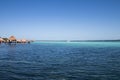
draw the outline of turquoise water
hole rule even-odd
[[[35,43],[27,44],[0,44],[0,80],[120,80],[120,42],[67,42],[33,42]]]

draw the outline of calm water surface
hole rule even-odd
[[[0,44],[0,80],[120,80],[120,42],[78,42],[80,43],[74,42],[66,43],[62,42],[58,42],[54,43],[50,42],[46,43],[48,42],[41,43],[43,42],[34,42],[36,43],[28,44],[12,44],[10,45]]]

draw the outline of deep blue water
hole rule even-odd
[[[120,80],[120,42],[73,42],[68,43],[62,42],[58,42],[54,43],[50,42],[38,43],[40,42],[34,42],[36,43],[28,44],[12,44],[10,45],[0,44],[0,80]]]

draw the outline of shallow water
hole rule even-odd
[[[64,42],[35,42],[31,44],[12,44],[10,45],[0,44],[0,80],[120,80],[120,42],[72,42],[68,43]]]

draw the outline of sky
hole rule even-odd
[[[116,39],[120,39],[120,0],[0,0],[0,37],[8,37],[12,35],[19,39],[26,38],[26,39],[43,40],[97,40]]]

